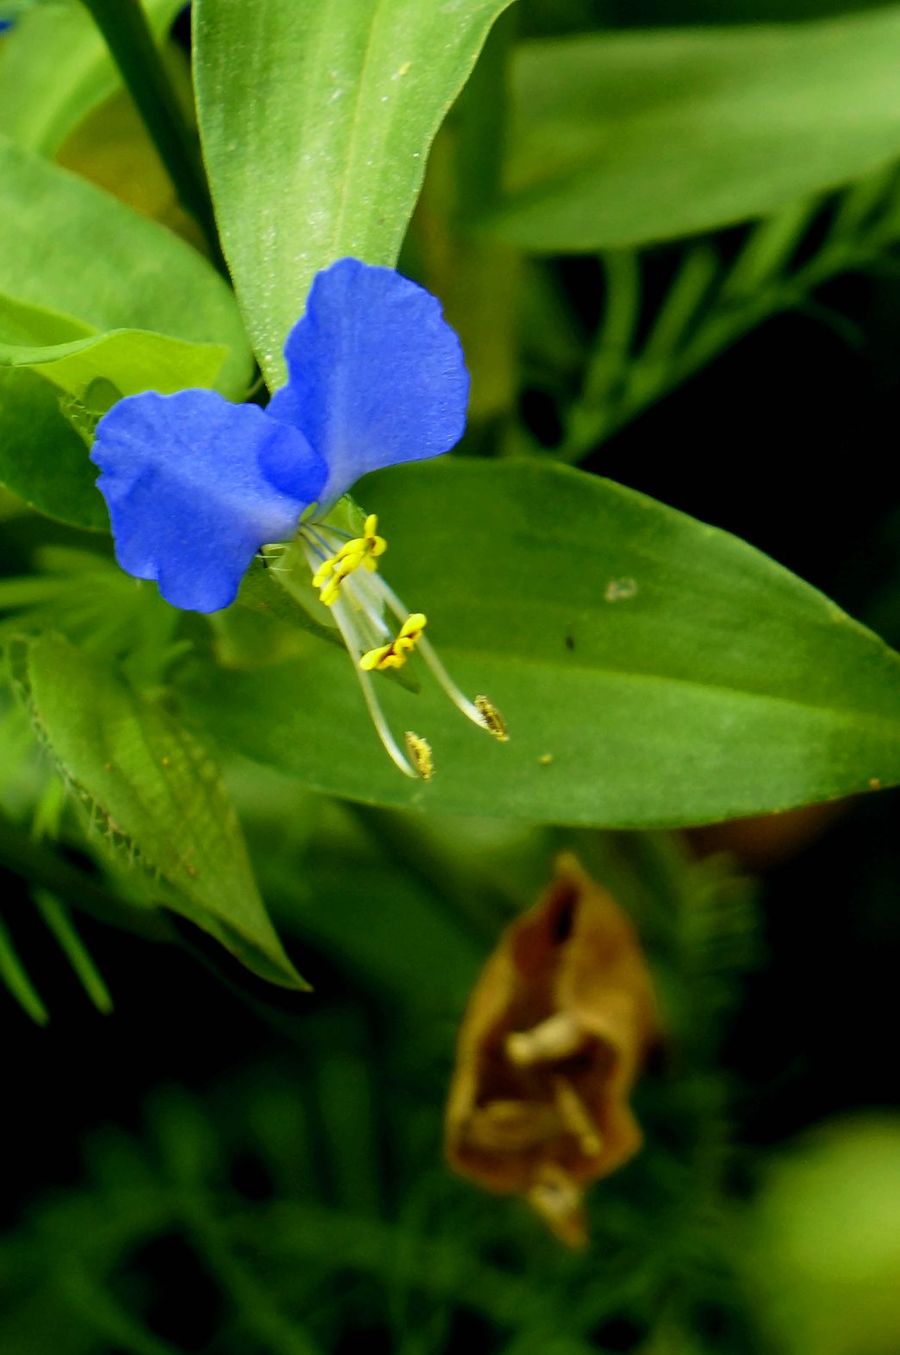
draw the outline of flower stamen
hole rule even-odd
[[[427,740],[411,731],[407,731],[405,735],[405,746],[414,767],[421,778],[426,781],[430,780],[433,774],[434,767],[431,747]]]
[[[509,742],[509,737],[505,721],[496,706],[484,695],[476,695],[474,703],[475,707],[481,717],[483,727],[495,738],[500,742]]]
[[[371,514],[365,518],[362,536],[347,540],[334,554],[324,559],[313,576],[313,586],[320,589],[320,599],[326,606],[333,606],[338,599],[343,581],[360,567],[372,573],[378,569],[377,560],[387,549],[387,540],[377,534],[377,515]]]
[[[331,608],[362,685],[366,703],[378,733],[390,757],[406,775],[430,781],[435,768],[429,741],[409,730],[405,736],[405,756],[389,728],[368,674],[402,668],[415,650],[419,651],[435,679],[456,707],[477,726],[504,743],[508,738],[504,720],[489,698],[480,694],[472,702],[454,683],[431,644],[423,637],[428,618],[421,612],[410,613],[378,571],[378,559],[388,547],[384,538],[378,535],[376,514],[366,516],[361,536],[351,537],[334,522],[302,522],[298,533],[321,603]],[[386,610],[398,619],[400,627],[394,638],[385,617]]]
[[[421,613],[411,613],[404,621],[396,638],[387,644],[376,647],[363,654],[359,660],[360,667],[365,671],[384,671],[390,668],[398,668],[402,667],[421,639],[427,622],[426,616]]]
[[[366,705],[378,735],[386,751],[399,770],[412,779],[429,779],[419,768],[416,754],[411,751],[416,766],[412,765],[399,747],[391,731],[374,690],[369,673],[361,667],[361,647],[354,622],[342,600],[333,605],[333,614],[358,677]],[[428,777],[432,770],[429,750]]]
[[[474,703],[467,698],[450,676],[434,648],[426,638],[422,637],[418,647],[424,661],[443,690],[459,711],[480,728],[484,729],[503,743],[509,740],[504,719],[495,705],[484,695],[478,696]],[[387,604],[399,619],[406,615],[406,607],[386,582],[380,578],[379,583],[380,592]]]

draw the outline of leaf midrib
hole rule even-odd
[[[329,255],[333,258],[343,238],[350,182],[352,178],[355,186],[357,181],[351,172],[357,156],[357,142],[360,124],[360,107],[363,96],[367,91],[367,78],[373,48],[375,44],[375,34],[383,9],[384,0],[375,0],[362,62],[354,89],[353,108],[345,162],[345,172],[341,178],[340,195],[334,219]]]

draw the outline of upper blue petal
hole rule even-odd
[[[165,396],[150,392],[122,399],[100,420],[91,457],[101,470],[98,485],[107,500],[119,565],[138,578],[157,580],[163,597],[178,608],[207,612],[226,607],[233,601],[243,575],[259,546],[291,537],[302,509],[320,496],[326,472],[324,464],[299,431],[279,424],[254,405],[233,405],[213,391],[192,389]],[[269,461],[281,468],[285,486],[276,488],[265,472]]]
[[[347,257],[316,275],[304,315],[290,333],[285,349],[290,381],[272,397],[267,413],[300,430],[328,465],[328,479],[321,498],[327,504],[338,498],[361,474],[390,464],[436,456],[451,449],[464,432],[469,382],[459,338],[443,318],[439,302],[430,293],[389,268],[372,266]]]

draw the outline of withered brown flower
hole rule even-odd
[[[475,985],[461,1027],[446,1116],[446,1153],[453,1168],[490,1191],[523,1194],[561,1241],[575,1248],[587,1244],[583,1199],[584,1186],[616,1169],[639,1149],[642,1135],[627,1100],[644,1058],[660,1027],[650,975],[632,924],[607,891],[589,877],[572,854],[565,854],[556,862],[556,875],[537,904],[506,929]]]

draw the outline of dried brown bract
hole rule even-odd
[[[505,931],[472,992],[460,1033],[446,1117],[446,1152],[452,1167],[490,1191],[523,1194],[561,1241],[575,1248],[588,1239],[582,1201],[585,1185],[615,1170],[638,1150],[642,1135],[627,1100],[648,1048],[659,1032],[651,979],[634,928],[608,892],[590,878],[571,854],[559,858],[556,876],[538,903]]]

